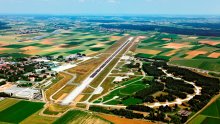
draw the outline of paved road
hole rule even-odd
[[[86,86],[90,86],[88,85],[102,72],[111,62],[125,47],[135,38],[131,37],[130,37],[127,41],[118,48],[106,61],[100,66],[87,78],[82,82],[82,84],[75,88],[61,103],[61,105],[68,105],[80,94],[81,94],[84,89],[88,87]]]

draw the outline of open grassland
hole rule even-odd
[[[147,87],[141,84],[135,83],[136,84],[132,84],[128,86],[126,86],[124,87],[109,93],[108,95],[103,97],[103,101],[101,102],[105,102],[103,103],[111,105],[119,104],[130,105],[134,105],[138,103],[139,103],[143,102],[139,99],[135,99],[128,97],[128,98],[121,101],[121,99],[136,93],[137,92]]]
[[[53,124],[62,124],[60,123],[65,124],[110,124],[112,123],[108,121],[103,119],[102,118],[97,116],[90,113],[77,110],[73,110],[68,112],[60,118],[56,120]]]
[[[68,85],[66,86],[53,96],[54,99],[57,100],[62,100],[66,95],[64,94],[67,94],[75,88],[76,88],[76,85]],[[62,96],[63,96],[63,97],[62,98]]]
[[[204,110],[198,115],[189,122],[188,124],[219,124],[220,122],[220,98],[218,99]]]
[[[106,93],[110,91],[111,89],[112,88],[116,85],[114,84],[113,83],[113,82],[115,78],[113,77],[107,77],[104,81],[102,85],[100,86],[104,89],[103,90],[101,94],[97,94],[93,95],[91,99],[89,100],[92,101],[95,99],[96,99],[101,96],[101,95]]]
[[[0,121],[4,122],[13,123],[18,123],[27,118],[36,112],[43,108],[44,104],[42,103],[38,103],[25,101],[21,101],[8,108],[0,112]]]
[[[102,103],[110,105],[115,105],[119,104],[128,105],[132,105],[143,102],[141,101],[143,100],[133,98],[129,96],[135,93],[140,90],[145,88],[149,86],[147,85],[142,83],[142,81],[138,81],[143,77],[139,76],[141,77],[137,77],[124,82],[120,83],[120,85],[111,90],[109,93],[95,101],[93,102],[96,103]],[[125,98],[127,99],[122,99]]]
[[[5,99],[1,101],[0,102],[0,111],[2,111],[17,103],[20,101],[20,100],[8,98]]]

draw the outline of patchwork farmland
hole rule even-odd
[[[220,42],[219,40],[214,40],[208,37],[196,37],[180,35],[175,35],[159,33],[160,34],[152,35],[152,36],[145,39],[142,39],[138,46],[138,47],[135,52],[137,57],[141,57],[154,58],[168,60],[170,64],[174,64],[176,65],[190,67],[197,68],[205,70],[220,72],[220,66],[219,62],[220,53],[220,49],[218,46]]]
[[[59,33],[48,36],[41,39],[32,39],[24,38],[24,36],[16,35],[13,37],[0,36],[0,39],[5,42],[1,42],[0,46],[1,46],[0,50],[1,56],[7,56],[20,57],[24,57],[38,55],[44,55],[42,56],[50,55],[54,55],[56,56],[61,55],[66,56],[71,54],[82,53],[90,55],[88,54],[94,54],[105,50],[109,47],[122,36],[121,34],[117,33],[109,33],[93,31],[87,32],[86,29],[83,31],[79,29],[75,28],[76,29],[66,30],[60,30]],[[44,34],[40,34],[38,35],[42,35]]]

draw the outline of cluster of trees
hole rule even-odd
[[[140,66],[140,64],[139,63],[133,64],[135,63],[132,63],[125,65],[129,68],[139,68]]]
[[[182,124],[181,119],[182,118],[176,115],[169,115],[169,118],[171,118],[171,121],[169,122],[176,124]],[[183,121],[183,123],[184,123],[184,122]]]
[[[166,106],[161,106],[157,109],[160,111],[165,112],[173,112],[177,110],[178,109],[178,105],[176,103],[174,107],[169,107],[168,105]]]
[[[195,83],[196,85],[202,87],[201,95],[199,95],[188,101],[188,105],[189,103],[190,105],[191,110],[196,111],[198,111],[204,107],[209,101],[212,97],[213,96],[219,93],[220,89],[220,80],[216,78],[204,76],[205,75],[201,75],[188,69],[181,68],[173,66],[168,66],[170,67],[166,67],[169,73],[173,73],[176,76],[180,76],[184,79],[188,81],[196,82]],[[174,93],[173,91],[172,93]]]
[[[156,111],[154,112],[150,112],[148,117],[145,117],[148,119],[157,121],[161,121],[166,122],[165,120],[166,114],[164,112],[160,111]]]
[[[0,97],[10,97],[10,95],[3,92],[0,92]]]
[[[1,86],[6,84],[6,81],[1,81],[0,83],[0,87]]]
[[[164,95],[160,94],[162,95],[156,97],[155,99],[156,99],[160,102],[173,101],[177,98],[173,95],[172,94]]]
[[[25,83],[17,85],[19,87],[30,87],[34,84],[30,83]]]
[[[34,63],[29,65],[24,65],[24,71],[27,72],[34,72],[35,70],[35,66],[34,68],[35,64]]]
[[[198,111],[202,109],[209,101],[212,97],[211,95],[207,94],[203,94],[201,95],[197,95],[192,99],[188,101],[188,105],[189,103],[190,105],[191,110],[196,111]]]
[[[193,85],[185,83],[183,80],[177,80],[171,77],[164,77],[166,78],[161,78],[161,81],[167,83],[165,84],[166,88],[171,89],[177,91],[185,92],[189,94],[193,94],[194,93],[194,89]]]
[[[150,102],[148,103],[154,103],[156,101],[153,99],[156,99],[152,96],[149,95],[145,97],[144,102],[148,102],[146,103]]]
[[[89,110],[93,111],[98,112],[109,114],[110,114],[112,113],[108,110],[102,107],[94,106],[90,106]]]
[[[202,87],[202,88],[207,87],[213,87],[215,91],[216,90],[219,91],[220,85],[220,80],[216,78],[208,77],[201,75],[188,69],[176,67],[177,66],[167,66],[166,68],[168,72],[174,74],[175,76],[179,76],[183,78],[183,79],[188,81],[195,82],[196,85]]]
[[[126,107],[126,109],[131,110],[143,112],[148,112],[149,114],[149,116],[146,116],[145,119],[153,120],[158,121],[162,121],[167,123],[169,122],[177,124],[180,124],[186,122],[187,118],[188,117],[181,117],[177,115],[167,115],[169,116],[171,120],[166,120],[166,116],[165,116],[166,114],[165,113],[175,112],[178,111],[178,105],[172,106],[174,107],[166,106],[161,106],[158,108],[157,109],[148,107],[143,105],[130,105]]]
[[[169,122],[173,123],[178,124],[184,123],[187,119],[187,117],[185,118],[186,117],[181,117],[178,115],[167,115],[171,118],[170,122],[169,120],[165,120],[166,116],[165,118],[165,113],[175,112],[179,110],[177,103],[176,105],[172,107],[168,106],[161,106],[158,108],[152,108],[142,105],[130,105],[126,107],[126,109],[131,110],[143,112],[145,112],[149,113],[149,116],[146,116],[145,119],[148,119],[158,121]]]
[[[123,109],[118,109],[108,110],[104,108],[95,106],[91,106],[89,109],[89,110],[97,112],[100,112],[108,114],[113,114],[126,117],[127,118],[131,119],[135,118],[140,119],[144,118],[144,115],[139,113],[135,113],[129,110]]]
[[[172,34],[177,34],[190,35],[207,36],[220,36],[220,31],[217,29],[211,29],[207,30],[192,28],[182,28],[174,27],[164,26],[145,24],[103,24],[100,26],[107,29],[111,29],[128,30],[132,30],[149,31],[155,31],[164,32]]]
[[[39,82],[46,78],[48,76],[44,75],[43,77],[37,77],[36,76],[35,81]]]
[[[174,69],[171,67],[173,66],[168,66],[166,61],[160,60],[153,60],[145,59],[146,62],[149,62],[143,65],[143,70],[149,75],[156,77],[155,79],[160,79],[158,83],[158,80],[154,81],[152,81],[151,86],[142,90],[141,90],[134,95],[134,97],[141,99],[145,102],[149,102],[151,103],[155,102],[155,100],[162,102],[168,101],[172,101],[176,99],[176,97],[184,99],[187,97],[187,94],[193,94],[194,92],[194,86],[185,82],[184,80],[178,80],[171,77],[166,77],[162,70],[159,68],[164,68],[168,70],[169,73],[173,73],[175,76],[179,76],[184,78],[182,79],[186,79],[183,75],[179,74],[180,71],[181,73],[182,68]],[[158,91],[163,91],[169,94],[167,95],[162,95],[155,98],[153,96],[149,96],[152,94]],[[196,75],[200,77],[201,78],[202,77],[198,74],[196,74],[192,76],[194,81],[197,81]],[[205,91],[210,87],[205,87],[207,88],[203,91],[209,92],[210,91]],[[174,71],[173,70],[178,70],[178,73],[177,73]],[[185,72],[188,74],[191,74],[187,72]],[[192,81],[192,80],[188,80],[188,81]],[[198,80],[200,81],[202,79]],[[159,83],[162,82],[164,83]],[[165,87],[164,85],[165,83]]]
[[[0,78],[6,79],[7,81],[12,82],[17,81],[21,75],[22,76],[24,73],[24,71],[20,70],[19,69],[19,68],[14,65],[7,65],[7,67],[5,67],[3,66],[0,70]]]
[[[174,94],[176,95],[169,93],[167,94],[169,95],[163,95],[161,94],[160,96],[154,97],[150,95],[145,96],[141,96],[143,97],[143,102],[145,102],[154,103],[155,101],[164,102],[169,101],[173,101],[177,98],[175,97],[179,95],[178,93],[178,95]],[[135,97],[140,99],[140,96],[135,96]],[[184,94],[185,97],[183,98],[186,98],[186,94]],[[139,93],[141,93],[140,91]],[[155,93],[154,91],[153,93]],[[181,98],[181,95],[180,96]]]
[[[140,119],[146,119],[158,121],[162,121],[167,123],[169,122],[180,124],[180,123],[184,123],[187,119],[181,117],[177,115],[167,115],[172,119],[169,121],[170,120],[166,120],[166,113],[175,112],[178,110],[178,105],[172,106],[174,107],[165,106],[161,106],[158,108],[152,108],[142,105],[130,105],[125,108],[127,109],[112,109],[114,110],[103,108],[104,107],[92,106],[89,109],[89,110],[97,112],[100,112],[108,114],[113,114],[125,117],[131,119],[135,118]],[[150,114],[148,116],[144,116],[144,115],[139,113],[135,113],[132,111],[146,112]]]
[[[161,106],[157,109],[152,108],[142,105],[130,105],[126,107],[126,109],[131,110],[143,112],[148,112],[149,114],[149,116],[148,117],[144,117],[147,119],[159,121],[165,121],[163,122],[167,121],[163,119],[165,119],[165,113],[168,112],[172,112],[177,110],[178,106],[176,105],[173,107],[165,106]]]
[[[158,69],[158,65],[155,64],[157,63],[153,64],[146,63],[144,64],[143,65],[143,69],[148,75],[153,76],[156,78],[161,77],[159,76],[165,75],[161,69]]]
[[[130,105],[126,107],[126,109],[131,110],[133,110],[143,112],[150,112],[154,111],[154,109],[147,106],[141,105]]]
[[[216,29],[220,29],[220,23],[196,23],[192,22],[194,23],[177,23],[177,24],[185,26],[190,26],[198,28],[209,28]]]
[[[164,84],[157,82],[153,83],[155,84],[150,85],[150,87],[143,89],[137,92],[136,93],[134,96],[136,98],[137,98],[141,99],[145,101],[145,99],[149,99],[149,95],[153,94],[154,93],[159,91],[163,91],[164,89]]]
[[[157,112],[150,112],[149,116],[147,117],[146,118],[150,120],[161,121],[165,121],[166,114],[164,112],[160,111],[155,111]]]
[[[127,118],[131,119],[135,118],[140,119],[144,118],[144,115],[139,113],[135,113],[131,111],[125,109],[121,109],[117,110],[119,109],[113,109],[115,110],[110,110],[111,113],[116,115],[123,116]]]
[[[156,100],[160,102],[173,101],[176,99],[176,96],[181,98],[185,98],[188,96],[184,93],[181,92],[186,92],[191,94],[194,93],[193,86],[184,82],[184,81],[179,80],[175,80],[172,78],[166,77],[164,73],[159,67],[166,67],[168,66],[166,62],[167,61],[159,60],[150,60],[146,59],[147,63],[143,65],[143,70],[148,74],[157,78],[158,79],[162,80],[162,82],[164,82],[166,87],[164,87],[164,84],[157,81],[151,81],[150,86],[149,88],[146,88],[137,92],[134,96],[135,97],[141,99],[145,102],[149,102],[152,103]],[[161,95],[155,98],[153,96],[149,96],[159,91],[167,91],[168,95]],[[149,81],[148,82],[149,84]]]
[[[125,108],[127,109],[116,109],[110,110],[112,109],[106,109],[102,107],[95,106],[91,106],[89,109],[89,110],[97,112],[100,112],[108,114],[113,114],[125,117],[131,119],[135,118],[140,119],[148,119],[157,121],[170,122],[167,120],[165,120],[166,116],[166,112],[172,112],[176,111],[178,107],[177,105],[171,108],[172,107],[166,106],[162,106],[157,109],[152,108],[142,105],[130,105]],[[135,111],[146,112],[150,114],[147,116],[142,115],[144,114],[136,113],[132,112]],[[181,118],[180,117],[178,121],[180,122]],[[173,120],[173,122],[176,122],[176,120]]]
[[[185,99],[187,97],[186,93],[176,90],[169,89],[165,89],[164,92],[166,92],[170,94],[174,95],[182,99]]]

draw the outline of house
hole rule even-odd
[[[188,117],[192,112],[185,110],[181,110],[177,113],[182,116]]]

